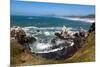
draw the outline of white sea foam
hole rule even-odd
[[[27,19],[30,19],[28,20],[33,19],[40,19],[37,17],[27,17]]]
[[[28,19],[33,19],[33,17],[28,17]]]
[[[37,43],[36,47],[38,50],[42,50],[50,48],[52,46],[48,43]]]
[[[64,43],[64,40],[57,40],[56,43],[58,45]]]
[[[40,27],[42,28],[33,26],[29,26],[27,27],[23,27],[23,29],[27,30],[31,29],[42,30],[61,30],[63,28],[61,27]],[[68,30],[74,29],[72,27],[68,27]]]
[[[49,49],[51,47],[53,46],[52,44],[49,43],[37,43],[36,48],[37,48],[37,50],[40,50],[35,53],[49,53],[49,52],[55,52],[55,51],[62,50],[63,49],[63,47],[60,47],[61,48]],[[49,49],[49,50],[48,50]]]
[[[73,46],[74,44],[74,42],[72,42],[70,46]]]
[[[31,26],[27,26],[29,27],[25,27],[21,28],[26,32],[27,35],[35,35],[33,36],[37,35],[41,35],[40,34],[47,36],[51,36],[54,35],[55,32],[63,30],[62,29],[62,27],[40,27],[42,28]],[[67,28],[69,31],[69,33],[72,32],[70,33],[74,32],[69,30],[75,30],[74,29],[76,28],[69,27]]]
[[[36,53],[47,53],[54,52],[60,50],[64,49],[63,48],[63,47],[59,48],[58,48],[47,51],[40,51]]]
[[[77,18],[67,17],[58,17],[60,18],[70,20],[78,21],[82,21],[92,23],[96,22],[95,21],[95,19],[87,18],[79,18],[75,17]]]
[[[44,32],[45,35],[48,36],[51,34],[48,32]]]
[[[39,50],[35,52],[38,53],[46,53],[58,51],[58,50],[62,50],[63,48],[67,48],[69,45],[64,46],[66,47],[60,46],[60,45],[66,42],[63,40],[57,40],[56,42],[56,46],[59,46],[59,48],[51,49],[51,47],[55,46],[49,42],[47,43],[42,43],[38,42],[34,44],[36,47],[35,46],[36,50]],[[70,46],[73,46],[74,44],[72,41],[71,44],[69,46]],[[35,51],[33,49],[35,48],[31,48],[33,50],[31,51]]]

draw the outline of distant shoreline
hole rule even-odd
[[[95,18],[85,18],[73,17],[58,17],[61,18],[71,20],[78,21],[82,21],[90,23],[94,23],[95,22]]]

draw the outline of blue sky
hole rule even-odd
[[[95,6],[91,5],[92,6],[88,5],[81,5],[67,4],[60,4],[50,3],[36,2],[27,2],[29,1],[25,2],[27,1],[12,0],[11,1],[11,15],[24,15],[29,16],[40,15],[55,16],[62,16],[77,15],[83,15],[94,14],[95,12]]]

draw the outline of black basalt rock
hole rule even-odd
[[[93,31],[95,31],[95,22],[93,23],[92,24],[88,32],[91,33]]]

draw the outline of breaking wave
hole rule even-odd
[[[62,40],[58,40],[58,41],[57,40],[55,44],[53,44],[49,42],[48,43],[44,43],[42,42],[42,43],[38,42],[35,43],[31,46],[31,51],[36,53],[49,53],[49,52],[55,52],[55,51],[62,50],[63,48],[66,48],[70,46],[73,46],[74,45],[74,42],[72,42],[70,43],[71,45],[68,46],[68,45],[65,43],[65,41]],[[56,46],[56,47],[55,46]],[[55,47],[55,48],[54,47]]]
[[[27,34],[28,35],[39,36],[37,35],[50,36],[54,35],[55,32],[58,32],[62,30],[62,27],[40,27],[30,26],[28,27],[23,27],[23,29]],[[66,28],[69,30],[73,30],[74,33],[74,30],[78,30],[75,28],[70,27]]]
[[[23,27],[24,30],[32,29],[36,29],[39,30],[37,29],[44,30],[61,30],[63,28],[61,27],[40,27],[31,26],[27,27]],[[67,29],[71,30],[73,28],[70,27]]]

